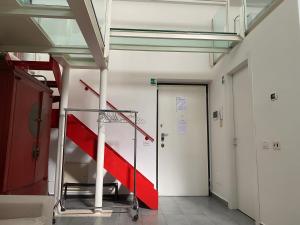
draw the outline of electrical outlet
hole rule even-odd
[[[278,142],[273,142],[273,150],[276,151],[280,151],[281,150],[280,143]]]

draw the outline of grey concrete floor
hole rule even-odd
[[[230,210],[219,201],[210,197],[160,197],[159,202],[159,210],[155,211],[143,208],[140,208],[139,219],[137,222],[133,222],[129,211],[124,213],[113,213],[111,217],[107,218],[71,217],[57,218],[56,225],[132,225],[136,224],[143,225],[254,225],[255,223],[253,220],[244,214],[237,210]],[[72,208],[87,206],[92,202],[85,200],[70,200],[67,204],[68,207]],[[107,202],[105,202],[105,205],[123,205]]]

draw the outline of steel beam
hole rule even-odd
[[[46,48],[48,47],[29,46],[16,46],[4,45],[0,45],[0,51],[7,52],[16,52],[35,53],[40,53],[59,54],[91,54],[90,50],[87,48],[67,47],[54,47]]]
[[[74,16],[69,7],[61,6],[40,6],[30,5],[28,6],[24,6],[16,8],[6,7],[4,6],[0,7],[0,16],[3,15],[8,16],[6,15],[17,16],[30,17],[51,18],[72,19],[74,19]]]
[[[110,46],[111,50],[117,50],[136,51],[150,51],[169,52],[185,52],[204,53],[228,53],[229,49],[227,48],[209,48],[189,47],[178,47],[158,46],[147,46],[127,45],[117,45],[113,44]]]
[[[204,33],[182,32],[162,32],[156,31],[158,32],[152,31],[133,31],[127,30],[123,31],[114,29],[116,30],[111,30],[111,37],[119,37],[134,38],[138,38],[167,39],[171,39],[192,40],[202,40],[223,41],[240,41],[243,39],[238,35],[234,34],[218,33]]]
[[[70,58],[69,56],[65,55],[52,55],[52,56],[59,64],[64,66],[67,65],[71,68],[74,69],[99,69],[99,67],[95,62],[93,59],[79,58],[73,59],[75,58]]]

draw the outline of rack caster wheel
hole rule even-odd
[[[52,224],[56,224],[56,219],[52,219]]]
[[[137,221],[139,217],[139,215],[137,214],[133,216],[133,221]]]

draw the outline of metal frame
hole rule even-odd
[[[137,122],[137,116],[138,112],[137,111],[127,110],[109,110],[89,109],[69,108],[65,108],[64,111],[65,112],[64,117],[64,123],[65,125],[63,131],[62,130],[63,136],[61,141],[63,142],[62,152],[61,169],[62,167],[61,173],[61,177],[57,179],[61,179],[59,190],[60,191],[59,198],[56,203],[54,209],[58,209],[58,214],[59,214],[67,209],[64,206],[64,200],[62,197],[62,195],[64,187],[63,180],[64,182],[64,165],[63,167],[64,161],[64,150],[66,143],[66,139],[67,121],[68,113],[73,112],[92,112],[99,113],[99,115],[102,113],[114,113],[118,114],[120,113],[124,114],[125,113],[129,113],[134,114],[135,119],[134,120],[135,125],[134,132],[134,166],[133,164],[134,170],[134,186],[133,197],[132,206],[129,206],[136,212],[133,218],[134,221],[138,220],[139,216],[139,204],[136,193],[136,181],[137,159],[137,128],[136,130]],[[115,208],[125,208],[123,207],[88,207],[84,209],[99,210],[101,210]]]
[[[171,39],[192,40],[201,40],[222,41],[241,41],[242,39],[241,37],[235,34],[231,33],[208,33],[202,32],[204,33],[198,32],[200,33],[192,32],[170,31],[163,32],[147,31],[143,30],[139,31],[131,30],[133,31],[122,31],[117,29],[113,29],[111,32],[111,37],[120,37],[141,38],[151,38],[156,39],[154,38],[165,39]]]
[[[52,54],[52,56],[60,65],[64,66],[69,65],[71,68],[76,69],[99,69],[99,67],[95,62],[93,59],[81,58],[76,58],[76,59],[68,57],[67,55],[56,54]]]
[[[65,201],[68,197],[68,187],[95,187],[95,184],[91,183],[64,183],[63,188],[64,186],[64,191],[63,193],[64,199]],[[114,182],[112,183],[105,183],[104,182],[103,187],[113,187],[115,191],[114,198],[114,200],[118,200],[119,196],[118,189],[118,183]],[[77,197],[87,197],[84,195],[74,195]],[[92,196],[94,195],[88,195],[88,197]],[[72,196],[74,196],[73,194]]]
[[[16,46],[4,45],[0,45],[0,51],[9,52],[14,52],[33,53],[40,53],[59,54],[89,54],[91,53],[89,49],[88,48],[70,47],[55,47],[35,46]]]
[[[75,18],[72,12],[69,7],[61,6],[52,6],[32,5],[22,5],[21,8],[19,6],[18,8],[6,7],[5,6],[0,8],[0,15],[11,15],[27,17],[51,18],[71,19],[75,19]]]
[[[117,50],[136,51],[147,51],[170,52],[181,52],[200,53],[229,53],[227,52],[231,49],[225,48],[203,48],[187,47],[183,47],[155,46],[148,46],[128,45],[111,45],[111,50]]]

